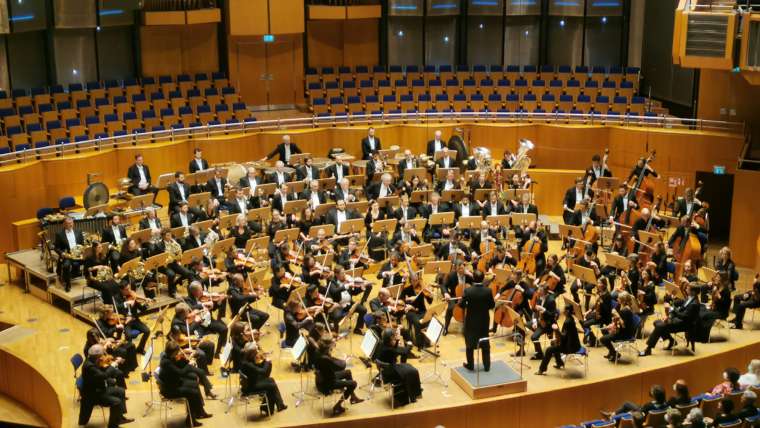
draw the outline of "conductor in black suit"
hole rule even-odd
[[[465,289],[462,300],[458,304],[465,310],[464,329],[464,333],[466,349],[466,357],[467,361],[462,365],[468,370],[474,370],[474,349],[481,347],[483,368],[487,373],[490,369],[490,342],[486,340],[481,342],[480,339],[489,337],[489,311],[495,307],[495,303],[490,288],[483,287],[483,274],[477,270],[474,276],[474,285]]]
[[[669,341],[668,346],[664,349],[671,350],[675,342],[670,333],[681,332],[687,332],[695,326],[698,321],[701,305],[699,298],[701,288],[692,284],[689,288],[689,296],[681,305],[671,309],[666,321],[655,321],[654,328],[647,341],[647,346],[645,350],[640,352],[639,356],[646,356],[651,355],[652,350],[661,338]]]
[[[273,158],[274,156],[278,156],[278,159],[288,165],[290,160],[291,155],[296,154],[302,153],[301,149],[294,143],[291,143],[291,139],[289,135],[284,135],[282,138],[282,142],[277,145],[274,150],[265,157],[260,160],[266,161]]]
[[[84,237],[81,231],[74,230],[74,220],[70,217],[64,218],[63,229],[56,234],[54,244],[56,250],[59,254],[70,253],[74,247],[84,245]],[[67,292],[71,289],[71,279],[74,272],[78,272],[84,260],[63,256],[59,258],[58,272],[64,284],[64,287]]]
[[[210,168],[207,160],[203,159],[202,154],[202,150],[196,146],[193,153],[194,157],[189,163],[188,169],[191,174],[196,172],[205,170]]]
[[[362,151],[362,160],[370,160],[372,153],[382,150],[381,143],[379,138],[375,137],[375,130],[373,126],[368,129],[368,136],[363,138],[361,143]]]
[[[131,184],[128,190],[133,195],[138,196],[150,193],[156,193],[157,189],[151,183],[151,178],[150,171],[147,165],[144,164],[144,160],[142,154],[137,154],[135,157],[135,163],[128,168],[127,177],[131,180]]]

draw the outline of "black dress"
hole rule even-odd
[[[388,365],[381,372],[384,382],[394,384],[394,404],[403,405],[414,402],[422,395],[422,391],[419,373],[416,368],[405,362],[410,351],[408,347],[394,347],[385,345],[381,345],[377,352],[376,359]]]

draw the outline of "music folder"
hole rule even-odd
[[[377,220],[371,224],[371,229],[373,233],[392,232],[396,229],[398,221],[397,219],[387,219],[385,220]]]
[[[288,229],[284,229],[276,231],[273,240],[275,242],[281,242],[285,240],[289,240],[294,241],[298,238],[300,231],[298,228],[292,228]]]
[[[262,237],[249,239],[246,243],[245,250],[245,254],[251,254],[255,250],[268,249],[270,238],[269,236],[264,236]]]
[[[294,200],[290,201],[286,201],[283,208],[283,212],[286,214],[294,214],[302,212],[305,208],[307,204],[307,200]]]
[[[311,239],[317,238],[319,230],[324,230],[324,237],[329,238],[335,234],[335,225],[331,224],[324,224],[322,225],[315,225],[310,227],[308,235]]]
[[[441,213],[435,213],[430,215],[429,220],[430,225],[450,225],[454,223],[454,212],[443,212]]]
[[[365,230],[364,220],[360,218],[358,219],[349,219],[344,221],[339,225],[338,234],[343,235],[351,233],[361,233]]]

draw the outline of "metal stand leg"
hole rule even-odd
[[[304,370],[299,371],[299,378],[300,386],[299,391],[293,392],[292,395],[296,400],[295,407],[298,407],[309,398],[318,399],[320,395],[313,393],[309,392],[305,390],[304,381]],[[300,363],[304,362],[301,359]]]
[[[438,369],[439,351],[437,343],[434,348],[434,352],[429,354],[434,357],[434,366],[433,371],[424,376],[422,380],[423,383],[431,383],[435,382],[439,383],[446,388],[448,387],[448,383],[443,379],[441,371],[440,373]],[[445,363],[442,363],[443,367],[447,367]],[[426,353],[430,351],[425,350]]]
[[[150,399],[146,403],[146,408],[142,416],[145,417],[150,414],[155,407],[159,407],[160,409],[161,402],[160,400],[156,400],[154,394],[154,381],[153,376],[152,361],[155,339],[155,335],[151,337],[151,357],[149,361],[148,367],[149,371],[149,383]]]

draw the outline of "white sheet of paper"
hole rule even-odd
[[[221,353],[220,358],[220,362],[221,366],[226,366],[231,354],[232,348],[232,344],[231,342],[227,342],[224,347]]]
[[[372,358],[379,340],[372,329],[368,329],[364,335],[361,345],[361,349],[364,354],[367,358]]]
[[[153,347],[154,346],[150,345],[146,348],[144,355],[143,355],[140,367],[141,367],[141,371],[145,372],[150,362],[153,355]]]
[[[443,326],[440,322],[436,317],[432,317],[428,326],[425,332],[426,336],[434,346],[438,341],[442,333]]]
[[[301,335],[293,346],[291,350],[292,355],[294,360],[296,361],[300,360],[307,347],[307,343],[306,339]]]

